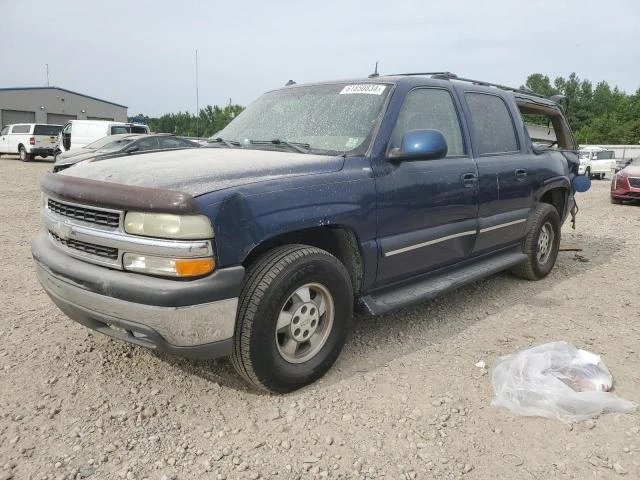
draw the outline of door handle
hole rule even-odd
[[[515,170],[515,175],[517,179],[525,179],[527,175],[527,169],[521,168]]]
[[[461,180],[465,188],[470,188],[474,186],[476,184],[477,180],[477,175],[473,173],[466,173],[461,176]]]

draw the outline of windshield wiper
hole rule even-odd
[[[240,143],[236,141],[228,140],[225,139],[221,137],[217,137],[209,140],[209,143],[221,143],[228,147],[229,148],[233,148],[240,145]]]
[[[271,144],[276,145],[284,145],[288,147],[301,153],[309,153],[310,145],[306,143],[294,142],[290,142],[285,140],[277,139],[271,140],[249,140],[249,143],[255,145],[267,145]]]

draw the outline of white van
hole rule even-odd
[[[54,155],[55,160],[59,153],[80,148],[106,136],[117,134],[137,133],[146,134],[150,133],[148,125],[119,122],[96,120],[70,120],[63,128],[59,136],[59,143]]]
[[[19,154],[21,161],[26,161],[33,160],[35,156],[40,156],[43,158],[53,155],[58,141],[59,132],[63,129],[62,125],[29,123],[19,124],[7,125],[0,130],[0,155],[5,154]]]
[[[579,168],[579,174],[602,179],[608,174],[611,175],[615,172],[616,162],[615,155],[615,151],[606,149],[601,147],[584,147],[579,150],[580,165]]]

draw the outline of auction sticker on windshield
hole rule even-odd
[[[340,94],[366,94],[381,95],[384,91],[386,87],[385,85],[373,84],[359,84],[355,85],[348,85],[343,88]]]

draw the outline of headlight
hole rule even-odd
[[[127,233],[137,235],[161,238],[176,239],[206,239],[213,238],[214,234],[211,224],[207,217],[202,215],[181,215],[157,213],[129,212],[125,215],[124,224],[124,228]]]
[[[214,262],[212,258],[199,258],[185,259],[169,258],[130,253],[123,254],[123,267],[126,270],[156,275],[176,277],[191,277],[204,275],[210,273],[214,268]]]

